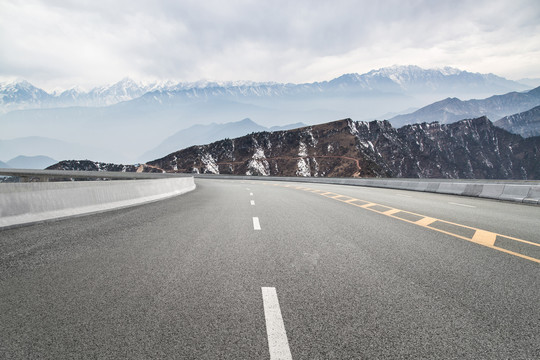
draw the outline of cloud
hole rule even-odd
[[[126,76],[147,79],[170,79],[194,81],[200,79],[231,80],[240,79],[300,82],[328,79],[346,72],[364,72],[374,68],[395,64],[416,64],[426,67],[452,65],[472,71],[489,72],[515,77],[540,77],[540,71],[535,64],[540,63],[540,23],[540,2],[532,1],[368,1],[211,1],[116,1],[4,0],[0,5],[0,41],[3,50],[0,56],[0,77],[23,77],[37,83],[64,86],[79,84],[88,86],[115,81]]]

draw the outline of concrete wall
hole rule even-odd
[[[315,183],[336,184],[373,187],[397,189],[415,191],[420,191],[465,196],[478,197],[540,205],[540,181],[516,181],[494,180],[461,180],[417,179],[373,179],[337,178],[292,177],[237,176],[201,174],[194,176],[198,178],[258,180]]]
[[[184,177],[149,180],[86,181],[80,182],[9,183],[0,183],[0,228],[41,221],[115,209],[135,205],[179,195],[195,189],[194,177]]]

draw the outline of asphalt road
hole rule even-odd
[[[540,265],[537,245],[540,241],[540,207],[435,194],[331,185],[198,179],[197,190],[175,198],[121,210],[0,231],[0,359],[134,359],[165,358],[188,359],[269,359],[272,351],[286,359],[288,350],[294,359],[540,359]],[[480,228],[480,235],[498,234],[492,247],[469,241]]]

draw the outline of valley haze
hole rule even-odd
[[[464,99],[488,97],[495,94],[526,93],[531,86],[490,74],[472,73],[449,67],[430,69],[409,65],[382,68],[363,74],[345,74],[332,80],[312,83],[204,82],[186,83],[164,82],[145,84],[129,79],[125,79],[113,85],[100,87],[87,91],[76,89],[50,93],[26,81],[2,83],[0,87],[0,123],[2,152],[11,151],[7,145],[21,143],[23,138],[38,137],[40,141],[23,153],[9,155],[48,156],[58,159],[90,159],[99,161],[130,164],[151,160],[191,145],[200,145],[228,137],[234,137],[275,127],[283,129],[303,125],[313,125],[344,118],[365,121],[385,118],[380,115],[392,113],[400,114],[450,96]],[[196,126],[204,126],[213,136],[191,137],[191,142],[170,143],[175,134],[184,133],[184,138]],[[218,128],[232,125],[236,124],[234,133],[220,132]],[[513,108],[499,110],[500,117],[514,114]],[[487,115],[481,111],[453,120]],[[151,149],[158,149],[168,139],[170,144],[159,153]],[[63,144],[63,154],[58,152],[54,142]],[[8,161],[8,156],[0,155],[2,161]]]

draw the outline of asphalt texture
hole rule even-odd
[[[291,187],[275,186],[271,182],[197,179],[197,189],[182,196],[130,208],[0,231],[0,359],[270,359],[261,287],[276,287],[292,359],[540,359],[540,267],[538,263],[313,193]],[[304,184],[308,186],[534,242],[540,242],[540,207],[444,195],[336,185]],[[262,230],[254,230],[253,217],[258,217]]]

